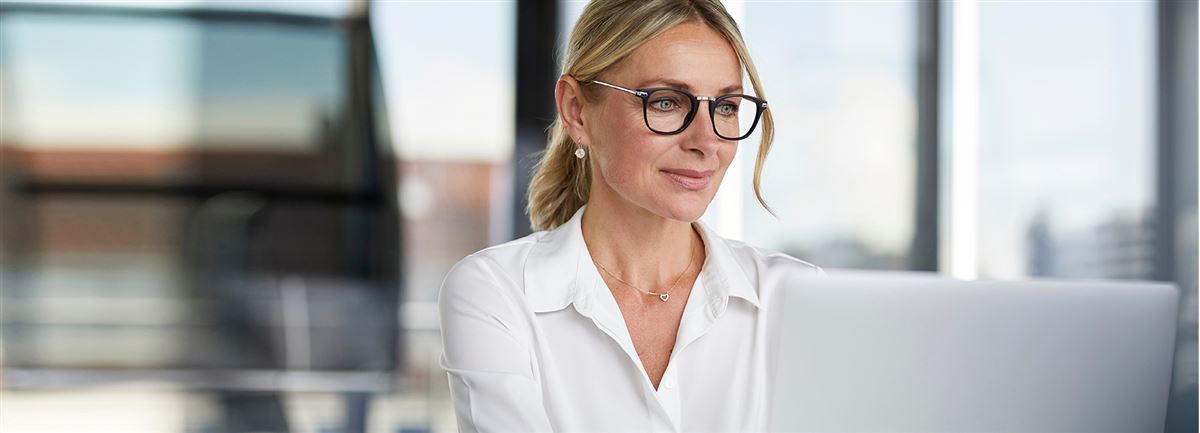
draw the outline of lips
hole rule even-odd
[[[659,170],[663,175],[680,187],[686,190],[693,191],[697,191],[705,189],[709,184],[712,178],[713,170],[701,171],[686,169],[673,169]]]

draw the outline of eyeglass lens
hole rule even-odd
[[[645,114],[647,124],[653,131],[661,133],[674,133],[680,131],[687,121],[688,113],[692,111],[693,99],[685,93],[676,90],[660,89],[651,92],[648,96]],[[756,101],[738,96],[730,96],[712,102],[712,121],[718,135],[726,139],[738,139],[748,134],[753,126],[758,107]],[[708,110],[702,110],[695,115],[708,115]]]

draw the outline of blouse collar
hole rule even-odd
[[[597,287],[604,287],[601,279],[583,240],[581,222],[586,204],[576,211],[570,220],[540,237],[532,248],[524,266],[525,292],[535,313],[555,311],[572,304],[581,311],[592,306]],[[704,286],[702,293],[707,296],[704,303],[711,318],[715,317],[725,310],[730,296],[744,299],[757,308],[760,304],[758,294],[734,256],[734,252],[726,241],[702,221],[697,221],[706,251],[706,259],[701,270],[700,280]]]

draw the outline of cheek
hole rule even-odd
[[[638,145],[645,143],[646,137],[641,134],[645,128],[640,129],[636,128],[642,122],[641,113],[637,111],[635,120],[632,111],[629,107],[615,106],[613,101],[608,101],[593,120],[598,127],[593,132],[599,153],[596,158],[599,173],[612,188],[620,192],[628,191],[628,186],[638,182],[637,177],[638,168],[644,168],[645,156],[639,153],[646,147]]]
[[[648,175],[652,168],[653,155],[648,152],[654,147],[652,141],[655,137],[648,137],[641,131],[629,128],[618,128],[609,136],[607,158],[603,159],[602,169],[605,177],[613,188],[623,193],[630,193],[636,191],[649,182]]]
[[[715,186],[719,186],[722,182],[723,178],[729,167],[733,162],[739,147],[739,143],[724,143],[719,149],[717,154],[720,165],[717,171],[718,175],[716,179]]]
[[[723,167],[728,167],[734,159],[741,145],[741,142],[730,142],[722,144],[718,151],[718,157]]]

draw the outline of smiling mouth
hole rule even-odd
[[[660,172],[678,186],[685,190],[694,191],[704,190],[709,184],[712,178],[712,171],[701,172],[676,170],[661,170]]]

